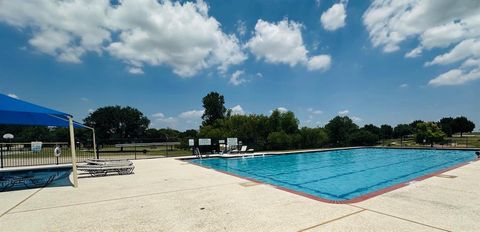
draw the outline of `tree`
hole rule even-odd
[[[227,110],[224,105],[225,101],[224,100],[224,96],[216,92],[211,92],[205,96],[202,100],[204,111],[203,115],[202,116],[203,121],[202,124],[203,126],[212,125],[219,119],[221,119],[225,118],[227,111]]]
[[[383,139],[388,139],[392,138],[393,132],[393,128],[389,125],[383,124],[385,125],[381,125],[380,130],[380,137]]]
[[[424,123],[424,121],[420,120],[416,120],[414,121],[408,125],[412,128],[412,132],[415,132],[417,129],[417,125],[421,123]]]
[[[437,142],[442,142],[444,139],[446,135],[440,128],[438,125],[433,122],[425,122],[423,123],[418,123],[417,126],[416,134],[415,136],[417,143],[427,143],[431,145],[433,148],[433,144]]]
[[[321,147],[327,142],[328,138],[327,139],[327,134],[323,128],[312,128],[304,127],[299,130],[299,134],[301,138],[300,142],[301,148],[319,148]]]
[[[336,116],[336,117],[329,121],[329,123],[325,126],[325,130],[326,128],[330,143],[335,146],[344,146],[348,145],[348,134],[358,129],[358,126],[347,116]]]
[[[291,141],[289,135],[282,131],[278,132],[271,132],[268,136],[268,138],[267,138],[270,149],[277,150],[290,148],[290,145]]]
[[[380,134],[380,128],[372,124],[366,124],[368,125],[364,125],[363,129],[369,132],[378,136],[380,136],[381,132]]]
[[[100,142],[105,142],[108,140],[117,140],[138,138],[143,135],[149,124],[150,120],[137,109],[127,106],[128,107],[114,106],[105,106],[107,107],[102,107],[89,114],[84,120],[85,125],[95,128],[96,134]]]
[[[297,132],[298,130],[299,121],[295,116],[293,112],[289,111],[288,112],[282,113],[280,115],[280,120],[281,130],[287,133],[288,134],[292,134]]]
[[[281,114],[282,114],[278,109],[274,109],[268,119],[268,128],[270,132],[276,132],[281,131]]]
[[[470,132],[474,131],[475,125],[472,121],[469,121],[466,117],[462,116],[454,119],[452,123],[452,129],[453,133],[460,133],[461,137],[463,137],[463,133]]]
[[[348,136],[349,145],[358,146],[369,146],[374,145],[378,142],[379,138],[378,136],[364,129],[358,129],[360,130],[356,130],[350,134]]]
[[[410,125],[406,124],[399,124],[394,128],[393,133],[394,138],[403,138],[405,136],[409,135],[413,133],[413,129]]]
[[[453,125],[454,119],[451,117],[443,117],[438,123],[438,124],[444,133],[449,137],[451,137],[452,136],[454,132],[453,131]]]

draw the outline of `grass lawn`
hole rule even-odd
[[[461,138],[459,134],[456,134],[451,137],[446,138],[447,143],[444,144],[443,147],[453,147],[466,148],[464,147],[473,148],[480,148],[480,133],[474,132],[476,133],[468,133],[463,135]],[[416,143],[414,138],[410,137],[403,140],[403,146],[430,146],[427,144],[420,144]],[[400,146],[402,142],[401,139],[389,139],[382,142],[381,140],[381,144],[387,146]],[[439,144],[436,144],[437,147],[443,145]]]

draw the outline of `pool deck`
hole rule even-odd
[[[136,167],[134,175],[91,178],[80,178],[79,188],[65,187],[53,187],[0,193],[0,227],[2,231],[480,231],[480,162],[473,162],[464,166],[357,203],[347,204],[329,204],[278,189],[270,185],[257,183],[201,167],[173,158],[134,160]]]

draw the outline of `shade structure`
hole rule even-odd
[[[1,94],[0,95],[0,124],[13,125],[28,125],[47,126],[68,127],[70,134],[70,140],[72,159],[72,168],[74,187],[78,187],[78,179],[76,167],[76,155],[75,148],[74,127],[86,127],[78,123],[74,123],[71,115],[24,101]]]
[[[68,127],[69,123],[68,118],[73,116],[66,113],[61,112],[24,101],[10,97],[4,94],[0,94],[0,124],[17,125],[30,125],[47,126]],[[74,127],[86,127],[79,123],[73,122]]]

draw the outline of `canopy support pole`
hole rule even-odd
[[[93,149],[95,157],[96,158],[98,159],[99,158],[97,153],[96,138],[95,133],[95,129],[92,128],[93,136]]]
[[[75,142],[74,133],[73,120],[71,116],[68,116],[69,125],[70,139],[71,148],[72,162],[73,184],[76,189],[78,186],[78,177],[76,163],[76,159]]]

